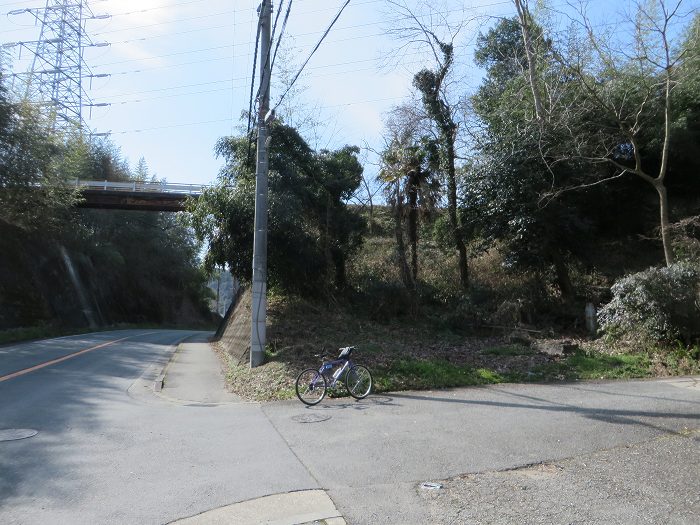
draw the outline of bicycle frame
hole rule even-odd
[[[321,402],[325,397],[328,389],[335,389],[339,381],[343,381],[349,394],[357,400],[365,399],[371,392],[373,379],[368,368],[362,365],[357,365],[349,358],[355,347],[349,346],[340,349],[340,353],[336,359],[327,360],[328,356],[323,356],[321,365],[317,368],[308,368],[300,372],[296,379],[295,388],[296,394],[300,401],[309,406],[313,406]]]
[[[338,381],[348,369],[352,367],[352,363],[350,359],[343,358],[330,361],[323,362],[319,368],[318,373],[325,376],[328,383],[328,388],[334,388]],[[335,369],[332,374],[327,373],[334,369]],[[313,383],[315,383],[317,379],[315,379]],[[342,364],[342,366],[338,366]]]

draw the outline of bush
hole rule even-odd
[[[684,262],[661,268],[650,268],[642,272],[627,276],[617,281],[611,289],[613,299],[598,313],[598,319],[603,332],[614,338],[640,337],[656,342],[667,342],[680,339],[688,342],[700,334],[700,267]]]

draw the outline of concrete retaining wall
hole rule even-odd
[[[223,321],[223,325],[222,329],[216,332],[221,334],[218,340],[219,346],[231,356],[236,361],[240,364],[249,359],[251,328],[251,312],[252,294],[249,288],[239,292],[237,300],[232,304]]]

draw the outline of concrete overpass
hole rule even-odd
[[[185,210],[185,201],[189,198],[197,198],[208,186],[202,185],[150,182],[123,182],[74,180],[74,184],[79,188],[84,199],[76,205],[83,208],[178,212]]]

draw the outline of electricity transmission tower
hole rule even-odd
[[[42,113],[47,117],[53,128],[59,131],[66,131],[84,128],[83,107],[94,106],[83,88],[82,79],[107,75],[92,75],[84,61],[84,51],[86,47],[99,47],[109,45],[105,43],[92,43],[86,31],[87,20],[108,18],[109,14],[94,16],[86,0],[47,0],[44,8],[29,8],[10,11],[10,15],[29,13],[41,24],[39,40],[7,44],[2,47],[19,47],[28,49],[33,55],[31,68],[28,72],[16,75],[22,77],[25,85],[24,98],[31,103],[39,104]]]

